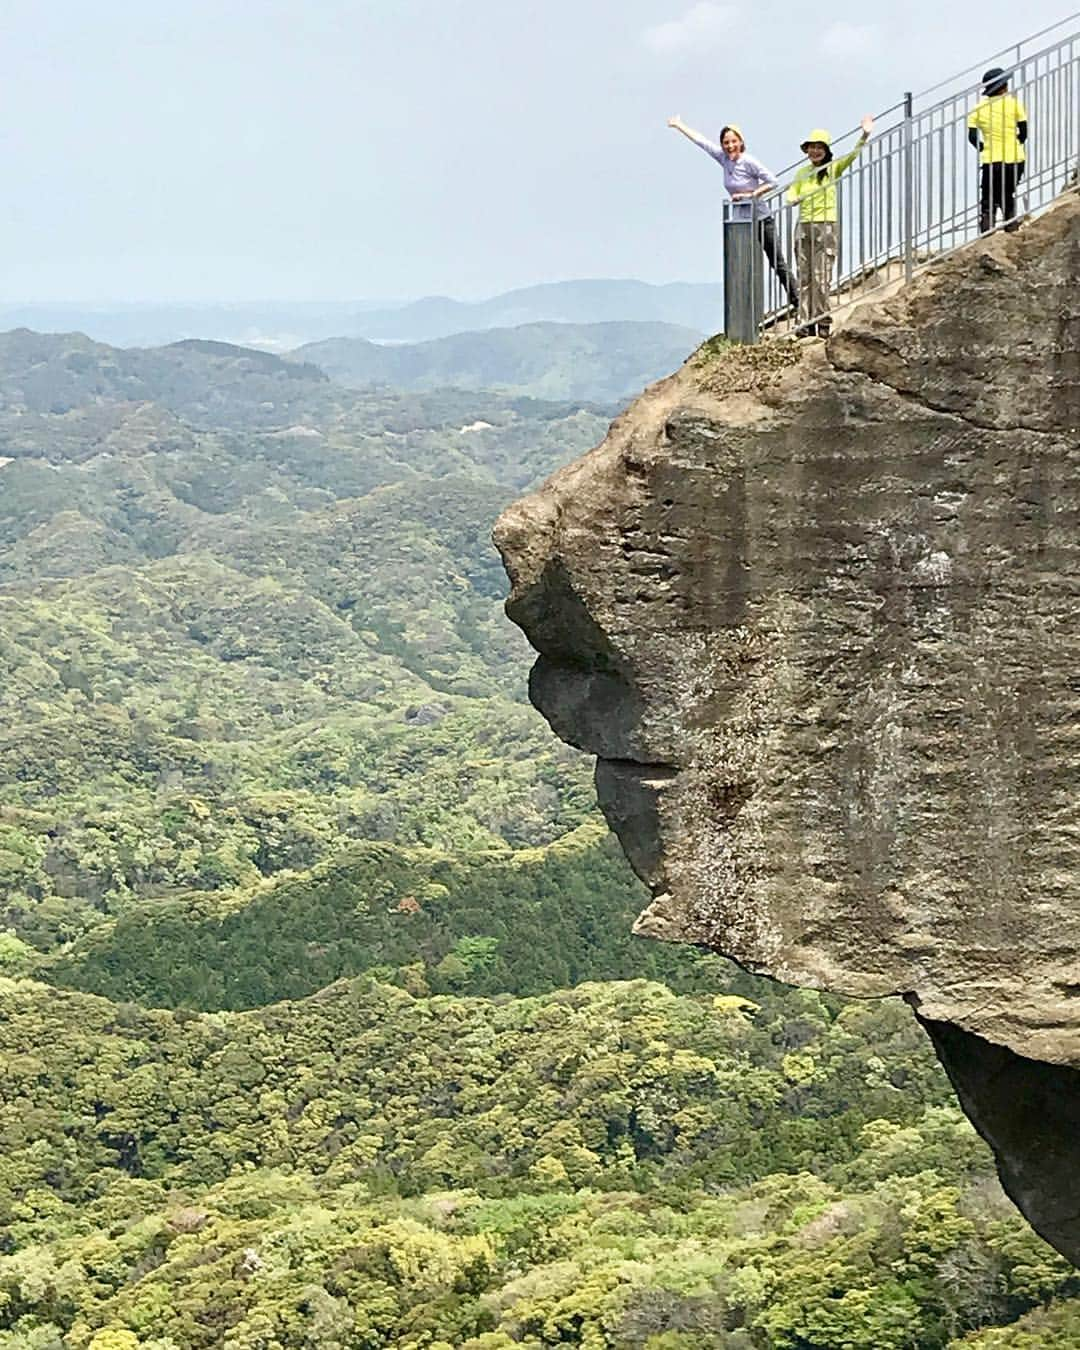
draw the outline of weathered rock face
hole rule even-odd
[[[1080,200],[1073,194],[1016,235],[997,235],[939,263],[890,299],[864,304],[827,344],[776,342],[717,354],[704,347],[678,374],[646,391],[596,450],[505,513],[495,533],[514,587],[507,608],[541,654],[532,674],[532,698],[562,738],[598,755],[597,782],[604,811],[654,898],[637,925],[645,935],[704,944],[779,979],[857,996],[905,994],[924,1020],[970,1114],[997,1149],[1006,1184],[1037,1227],[1063,1251],[1080,1260],[1080,516]]]

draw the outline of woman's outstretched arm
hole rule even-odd
[[[668,119],[668,126],[680,132],[712,157],[720,162],[724,157],[724,153],[721,147],[684,123],[677,113]]]
[[[870,138],[874,123],[873,117],[867,115],[862,118],[860,123],[862,132],[861,136],[852,150],[838,160],[833,161],[832,174],[836,178],[850,166],[867,143]]]

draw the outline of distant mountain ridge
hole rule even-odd
[[[292,355],[350,386],[385,385],[409,391],[452,387],[471,390],[484,388],[539,398],[609,403],[623,401],[680,365],[700,343],[704,334],[692,328],[665,323],[624,321],[584,324],[542,322],[462,333],[412,344],[381,345],[362,338],[341,337],[300,347]]]
[[[27,328],[42,332],[84,332],[96,341],[123,347],[152,347],[198,336],[276,352],[285,350],[348,330],[355,314],[364,310],[392,308],[392,301],[347,301],[211,303],[46,303],[0,304],[0,329]]]
[[[197,337],[280,353],[339,335],[418,341],[466,331],[544,321],[582,323],[625,320],[675,323],[711,334],[722,324],[722,289],[718,284],[689,282],[655,285],[635,280],[584,279],[548,283],[512,290],[475,303],[435,295],[410,302],[393,300],[277,301],[222,303],[0,303],[0,329],[28,328],[43,332],[84,332],[96,341],[123,347],[152,347]]]
[[[718,331],[722,323],[722,289],[718,284],[696,283],[651,284],[639,281],[598,279],[554,282],[513,290],[479,302],[465,302],[435,295],[409,304],[354,314],[348,334],[376,339],[418,342],[464,332],[542,322],[571,323],[595,323],[619,321],[658,322],[679,325],[709,334]]]

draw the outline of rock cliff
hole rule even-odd
[[[602,809],[654,898],[637,925],[644,935],[702,944],[781,980],[858,996],[905,995],[925,1024],[969,1114],[996,1150],[1005,1185],[1035,1226],[1064,1253],[1080,1261],[1080,197],[1071,193],[1040,219],[945,258],[888,298],[861,304],[827,343],[774,340],[757,348],[702,347],[677,374],[649,389],[613,426],[604,444],[504,513],[495,534],[513,585],[507,609],[538,650],[531,695],[560,737],[595,755]]]

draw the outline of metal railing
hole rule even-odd
[[[736,341],[756,341],[766,330],[828,330],[829,310],[874,288],[911,275],[919,267],[958,248],[989,229],[1014,227],[1025,217],[1039,213],[1080,177],[1080,12],[918,95],[910,94],[876,118],[873,135],[836,181],[836,219],[831,231],[805,227],[799,204],[786,195],[794,165],[782,174],[782,188],[766,197],[725,205],[725,333]],[[968,117],[983,97],[982,81],[971,74],[996,65],[1006,69],[1010,92],[1025,106],[1028,128],[1023,170],[990,168],[989,181],[968,138]],[[837,161],[857,147],[858,129],[832,142]],[[1068,25],[1071,31],[1047,44],[1046,37]],[[992,203],[1001,209],[988,222],[986,207]]]

